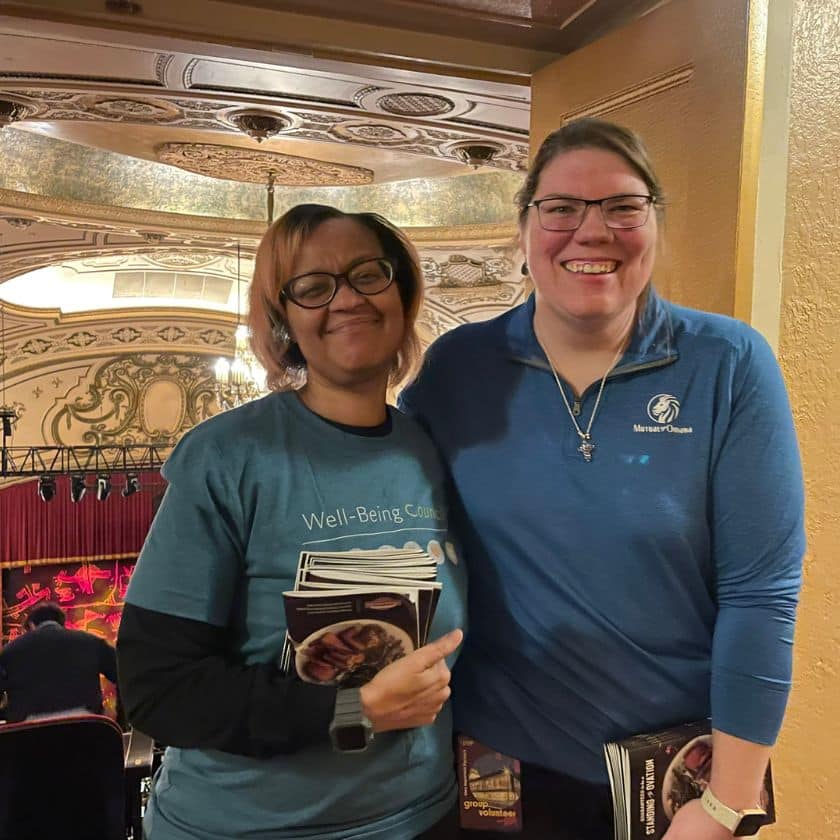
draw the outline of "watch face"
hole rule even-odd
[[[737,828],[734,833],[734,836],[752,836],[758,833],[759,829],[766,824],[767,816],[763,813],[758,813],[754,814],[745,814],[742,818]]]
[[[358,725],[335,727],[332,732],[333,742],[336,748],[340,751],[363,751],[368,745],[369,741],[367,729],[363,725],[359,724]]]

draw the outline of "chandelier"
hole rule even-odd
[[[228,410],[265,395],[267,391],[265,370],[260,366],[249,347],[249,330],[241,321],[241,301],[240,294],[241,272],[241,245],[237,242],[237,325],[234,336],[235,342],[233,361],[223,357],[218,359],[214,369],[215,375],[215,391],[218,404],[222,410]]]

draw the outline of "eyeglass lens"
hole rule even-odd
[[[337,275],[324,272],[309,273],[295,278],[284,287],[285,294],[294,302],[304,307],[315,308],[328,304],[336,294],[339,280],[344,278],[355,291],[363,295],[375,295],[384,291],[393,280],[394,272],[392,264],[384,259],[372,259],[356,264],[347,273]]]
[[[599,203],[604,223],[610,228],[625,229],[640,227],[647,221],[651,200],[645,196],[634,196],[626,195],[602,199]],[[575,230],[582,224],[589,202],[582,199],[560,197],[540,200],[537,204],[541,226],[548,230]]]

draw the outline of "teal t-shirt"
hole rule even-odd
[[[465,624],[466,573],[448,529],[443,473],[432,445],[414,421],[394,411],[391,433],[377,437],[361,436],[339,429],[310,412],[293,393],[274,394],[203,422],[183,437],[162,471],[169,484],[129,585],[126,601],[139,607],[233,629],[236,652],[246,664],[276,661],[286,633],[282,592],[293,587],[300,552],[419,546],[438,557],[438,578],[444,585],[431,629],[430,640]],[[451,717],[448,703],[433,726],[378,734],[365,753],[337,754],[326,738],[295,753],[262,759],[209,750],[168,748],[156,781],[144,824],[150,840],[231,840],[235,838],[367,838],[371,840],[408,840],[437,822],[454,802],[455,788],[451,750]]]

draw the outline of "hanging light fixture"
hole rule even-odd
[[[241,246],[237,241],[237,324],[235,332],[234,358],[231,362],[226,358],[220,358],[215,365],[215,390],[218,404],[223,411],[236,407],[266,394],[266,375],[248,346],[249,330],[241,321]]]
[[[135,494],[141,491],[141,486],[139,478],[136,474],[130,473],[126,475],[124,488],[121,492],[122,497],[126,498]]]
[[[42,501],[49,502],[53,499],[56,493],[56,480],[54,476],[46,475],[39,478],[38,488],[37,492]]]
[[[87,492],[87,487],[84,475],[72,475],[70,485],[70,494],[71,502],[76,503],[80,502]]]

